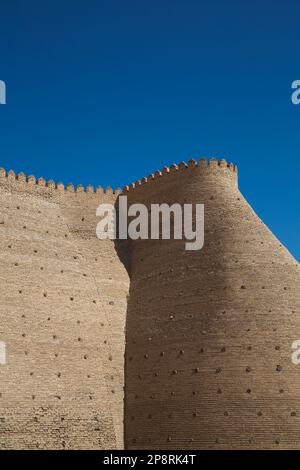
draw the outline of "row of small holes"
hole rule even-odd
[[[194,411],[193,413],[192,411],[192,415],[195,419],[195,417],[201,416],[201,413]],[[297,415],[298,414],[294,411],[290,412],[290,414],[291,417],[296,417]],[[224,411],[223,414],[224,416],[229,417],[230,415],[231,414],[227,411]],[[260,411],[255,414],[259,417],[262,417],[263,415],[264,414]],[[174,418],[174,417],[173,413],[169,413],[168,416],[169,419]],[[149,420],[153,418],[153,416],[152,414],[148,414],[147,419],[149,419]],[[131,416],[131,421],[135,421],[136,417],[135,416]]]
[[[109,301],[108,304],[112,306],[114,305],[114,302],[113,301]],[[45,298],[48,296],[47,292],[44,292],[43,294],[43,298],[44,296]],[[73,301],[76,299],[73,296],[69,298],[71,300],[69,301]],[[23,290],[19,289],[18,292],[20,294],[24,293],[23,292]],[[93,300],[92,303],[95,304],[98,302],[95,300]]]
[[[245,393],[250,394],[252,393],[252,390],[250,389],[246,389]],[[219,388],[216,393],[218,394],[222,394],[223,393],[221,389]],[[283,394],[284,392],[284,390],[283,389],[279,389],[278,393]],[[175,392],[173,391],[171,391],[170,394],[171,396],[175,396]],[[139,395],[137,394],[135,394],[134,398],[137,399],[139,398]],[[150,398],[153,399],[156,397],[154,395],[150,395]],[[196,392],[194,391],[193,390],[192,395],[196,395]]]

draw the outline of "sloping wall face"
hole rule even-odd
[[[300,284],[299,265],[254,213],[238,190],[235,169],[212,160],[207,167],[204,161],[195,168],[183,167],[159,174],[128,192],[129,202],[156,203],[203,203],[205,207],[205,244],[201,251],[185,251],[184,241],[163,241],[138,240],[132,243],[130,295],[127,314],[125,376],[125,445],[131,449],[187,449],[300,448],[300,369],[291,362],[292,342],[300,338]]]
[[[0,274],[1,278],[0,339],[6,346],[6,364],[0,366],[0,448],[55,448],[59,449],[70,448],[114,448],[123,446],[123,383],[124,329],[128,283],[128,277],[115,251],[113,242],[96,239],[96,208],[100,202],[114,202],[116,196],[111,193],[81,193],[54,187],[51,183],[44,187],[43,180],[37,184],[1,174],[0,183]]]
[[[128,196],[128,204],[141,202],[149,208],[154,203],[205,204],[205,246],[199,251],[185,251],[185,240],[139,240],[126,242],[100,241],[96,238],[96,209],[101,202],[115,204],[119,192],[67,187],[31,177],[0,171],[0,347],[0,449],[110,449],[126,447],[132,449],[195,449],[300,448],[300,369],[291,360],[293,341],[300,339],[300,284],[299,265],[256,215],[238,190],[236,167],[213,159],[207,164],[203,160],[172,166],[124,189],[123,194]],[[6,348],[6,362],[3,356],[3,341]],[[123,414],[124,387],[125,405]]]

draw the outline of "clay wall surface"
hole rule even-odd
[[[123,391],[124,329],[128,284],[128,277],[114,250],[114,243],[110,241],[101,241],[96,238],[96,207],[101,202],[114,202],[116,196],[111,191],[83,192],[79,187],[76,193],[69,187],[67,191],[60,186],[58,190],[51,182],[46,187],[42,179],[38,184],[22,179],[22,174],[17,181],[12,173],[8,178],[3,172],[0,181],[0,237],[1,277],[0,338],[6,343],[7,355],[7,365],[0,367],[0,432],[0,448],[123,448]]]
[[[291,343],[300,337],[300,286],[299,265],[256,215],[238,190],[236,168],[222,161],[211,160],[208,165],[203,161],[166,169],[130,187],[127,193],[131,202],[156,203],[205,203],[205,244],[201,251],[186,251],[182,240],[138,240],[132,243],[130,296],[127,315],[126,342],[125,445],[131,449],[179,449],[300,448],[300,404],[299,400],[300,380],[299,368],[291,362]]]
[[[158,449],[300,448],[300,407],[299,403],[300,377],[298,367],[291,362],[291,343],[300,338],[300,288],[299,265],[253,211],[238,189],[236,166],[212,159],[171,166],[119,191],[67,186],[0,170],[0,340],[6,343],[7,363],[0,366],[0,448],[23,448]],[[200,251],[186,251],[184,240],[99,241],[96,235],[96,208],[101,202],[117,203],[120,194],[128,196],[128,203],[144,203],[149,209],[152,203],[205,204],[205,246]]]

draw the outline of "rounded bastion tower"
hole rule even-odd
[[[96,236],[97,223],[96,208],[102,203],[118,204],[119,190],[74,186],[0,170],[0,294],[0,449],[156,449],[195,449],[300,448],[300,366],[292,362],[292,343],[300,338],[300,284],[299,265],[256,215],[238,190],[236,167],[221,160],[201,160],[171,166],[125,188],[122,195],[128,195],[128,203],[144,203],[149,209],[153,203],[205,204],[205,237],[203,249],[196,251],[185,251],[185,240],[147,240],[125,241],[99,240]]]
[[[219,163],[214,158],[207,163],[203,159],[198,163],[191,161],[166,168],[124,189],[130,203],[145,203],[149,208],[151,203],[200,203],[205,205],[205,245],[200,251],[186,251],[184,240],[137,240],[131,243],[130,294],[127,310],[126,331],[125,384],[125,447],[132,449],[203,449],[300,448],[300,367],[292,363],[292,342],[300,338],[300,282],[299,265],[257,216],[238,190],[236,167],[222,159]]]

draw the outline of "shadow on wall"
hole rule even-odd
[[[116,238],[114,241],[115,247],[115,249],[120,260],[124,266],[130,278],[131,268],[131,259],[132,241],[129,239],[121,240]],[[120,196],[119,194],[116,200],[115,205],[117,217],[116,231],[119,233],[119,200]]]

